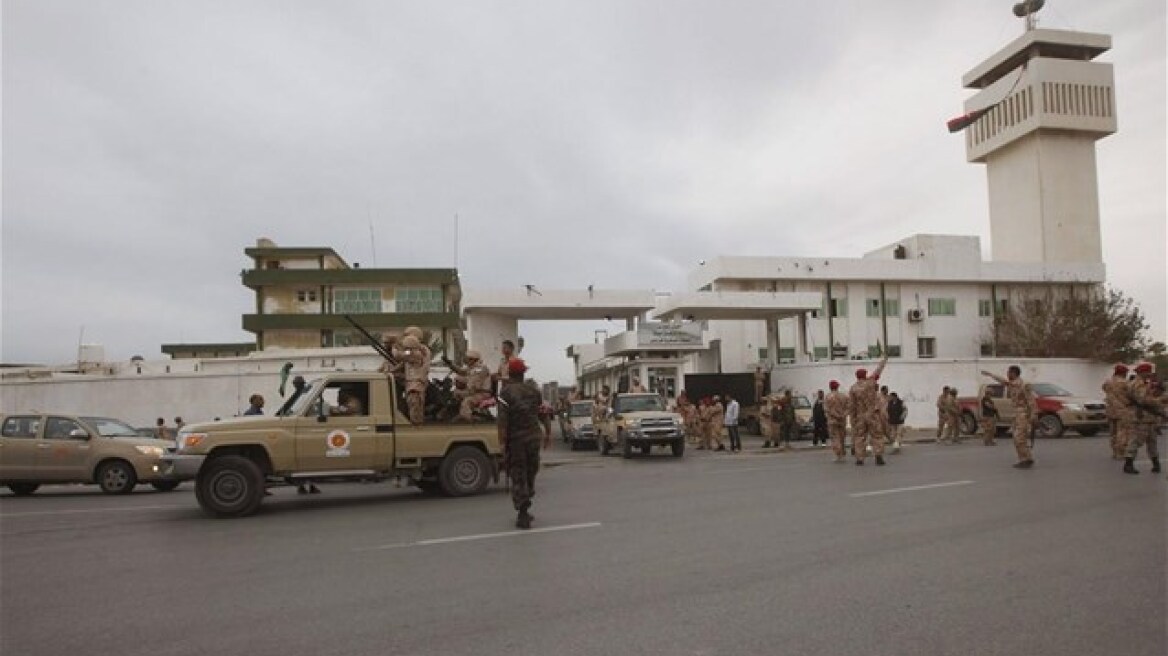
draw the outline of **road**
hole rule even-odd
[[[1034,471],[1014,471],[1012,447],[911,445],[884,467],[833,464],[823,450],[740,456],[699,452],[630,460],[564,452],[560,445],[540,479],[534,511],[538,532],[516,532],[505,491],[464,499],[437,498],[383,484],[329,485],[320,496],[279,488],[254,518],[209,520],[197,508],[189,483],[171,494],[144,490],[117,499],[80,487],[44,488],[31,498],[0,497],[0,654],[25,656],[99,653],[158,656],[207,653],[264,655],[688,654],[962,655],[1111,654],[1162,656],[1167,652],[1166,481],[1162,475],[1125,476],[1107,454],[1106,438],[1042,441]]]

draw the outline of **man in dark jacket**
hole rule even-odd
[[[903,401],[896,392],[890,392],[887,409],[889,420],[893,454],[899,452],[901,448],[901,440],[905,433],[905,423],[907,416],[907,407]]]
[[[824,394],[823,390],[818,390],[812,413],[813,425],[813,446],[817,446],[821,443],[826,447],[828,439],[828,425],[826,412],[824,406]]]

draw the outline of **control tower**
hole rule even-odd
[[[1096,167],[1095,141],[1117,131],[1112,64],[1091,61],[1112,47],[1109,35],[1034,28],[1032,20],[1027,20],[1027,31],[963,76],[963,87],[979,90],[964,103],[967,112],[993,107],[966,129],[967,161],[986,164],[993,261],[1068,263],[1102,263],[1102,255]]]

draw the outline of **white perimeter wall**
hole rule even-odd
[[[907,423],[910,427],[936,428],[936,400],[942,387],[946,385],[957,387],[959,396],[976,396],[979,385],[990,379],[980,376],[980,370],[987,370],[1005,377],[1006,369],[1012,364],[1021,365],[1023,378],[1030,382],[1048,382],[1057,384],[1078,395],[1102,400],[1101,384],[1111,373],[1111,364],[1069,359],[1023,360],[986,358],[955,360],[906,360],[897,358],[890,360],[880,380],[905,400],[909,411]],[[838,380],[845,391],[855,380],[855,370],[861,366],[871,371],[878,365],[875,361],[838,361],[798,365],[785,365],[774,370],[771,378],[773,390],[788,387],[811,398],[819,388],[827,393],[829,380]]]

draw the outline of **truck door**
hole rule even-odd
[[[88,466],[91,459],[92,451],[91,439],[103,439],[91,434],[80,424],[71,418],[55,416],[49,416],[46,420],[44,430],[44,440],[39,447],[37,466],[44,481],[80,481],[89,478]]]
[[[18,415],[5,418],[0,429],[0,480],[7,481],[29,480],[37,478],[36,467],[38,449],[40,426],[43,419],[38,415]]]
[[[381,454],[383,436],[377,432],[376,418],[368,413],[369,386],[367,381],[348,382],[330,381],[311,408],[309,416],[298,418],[295,430],[298,471],[338,471],[383,469]]]

